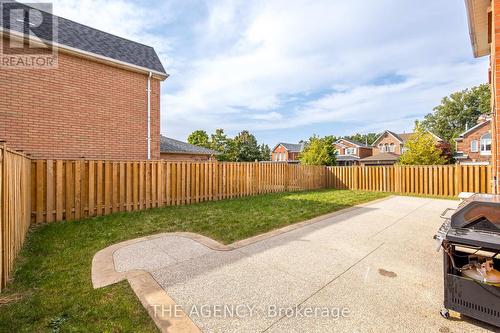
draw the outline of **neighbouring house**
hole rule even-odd
[[[373,155],[360,160],[360,164],[368,166],[371,165],[393,165],[398,161],[399,157],[405,150],[405,144],[414,133],[405,133],[397,134],[394,132],[386,130],[372,143],[373,151]],[[443,140],[434,134],[430,132],[429,133],[434,137],[436,144],[443,141]]]
[[[346,166],[359,165],[361,159],[366,158],[372,155],[372,147],[368,145],[348,139],[338,139],[334,144],[337,154],[336,159],[337,165],[342,166]]]
[[[497,46],[500,46],[500,0],[465,0],[469,27],[469,34],[472,46],[474,57],[490,56],[490,66],[488,78],[491,88],[492,104],[491,137],[491,161],[493,165],[492,179],[493,189],[493,193],[498,193],[498,188],[500,180],[500,156],[499,143],[500,133],[498,124],[500,115],[500,104],[496,102],[500,94],[500,53]]]
[[[29,25],[24,19],[31,7],[15,2],[22,9],[18,20],[1,20],[0,35],[4,47],[10,43],[22,45],[25,36],[30,42],[37,43],[41,40],[57,50],[57,67],[42,69],[35,68],[29,69],[10,68],[0,65],[0,79],[2,90],[0,97],[0,140],[6,141],[9,147],[26,152],[35,157],[56,158],[133,159],[160,159],[160,82],[168,77],[156,52],[152,47],[107,33],[42,11],[43,20],[57,20],[57,39],[50,34],[39,36],[40,40],[22,35],[23,26]]]
[[[271,161],[278,162],[299,163],[299,154],[303,151],[304,147],[303,143],[296,144],[288,143],[279,143],[271,150]]]
[[[173,161],[209,161],[215,159],[215,156],[221,154],[217,151],[194,145],[188,143],[163,136],[161,136],[160,141],[160,158],[164,160]]]
[[[491,119],[489,116],[484,115],[479,117],[477,125],[469,129],[463,133],[457,138],[455,139],[456,143],[456,153],[454,157],[459,164],[470,165],[489,165],[490,163],[492,152],[491,148],[492,144]]]

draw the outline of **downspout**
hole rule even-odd
[[[151,158],[151,82],[152,72],[149,72],[148,76],[147,87],[147,159],[150,160]]]

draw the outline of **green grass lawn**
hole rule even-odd
[[[108,246],[121,241],[162,232],[187,231],[202,234],[226,244],[353,205],[388,196],[384,193],[341,190],[322,190],[309,192],[273,194],[185,206],[167,207],[132,213],[119,213],[107,216],[66,223],[55,223],[39,226],[31,230],[15,268],[14,278],[0,297],[0,332],[155,332],[156,328],[134,294],[126,281],[104,288],[93,290],[91,283],[91,261],[96,252]]]

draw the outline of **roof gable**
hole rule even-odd
[[[471,128],[459,135],[459,138],[456,139],[461,139],[466,137],[476,132],[486,125],[491,126],[491,119],[490,119],[478,124]]]
[[[398,135],[391,131],[387,130],[386,130],[372,143],[372,147],[375,147],[378,142],[386,135],[392,136],[393,137],[401,143],[403,143],[403,141]]]
[[[375,147],[377,142],[384,137],[385,134],[389,135],[393,137],[399,141],[400,143],[405,144],[410,138],[414,133],[415,132],[397,134],[391,131],[387,130],[386,130],[373,142],[372,146]],[[443,141],[442,139],[430,131],[426,131],[430,134],[438,141]]]

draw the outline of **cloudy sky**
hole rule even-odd
[[[54,13],[108,32],[154,46],[170,76],[162,85],[162,134],[184,140],[192,130],[203,129],[210,133],[216,128],[224,128],[231,136],[244,129],[252,131],[259,140],[272,145],[278,141],[295,142],[313,135],[344,135],[389,129],[402,132],[412,130],[414,121],[432,110],[444,96],[452,92],[485,82],[487,77],[487,58],[474,59],[471,50],[463,1],[447,0],[368,0],[263,1],[253,0],[236,1],[194,0],[158,1],[93,0],[54,0]]]

